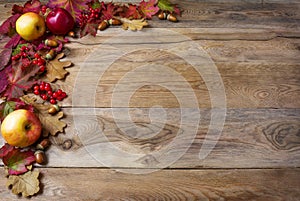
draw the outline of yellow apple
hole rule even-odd
[[[42,127],[41,123],[38,117],[32,112],[28,110],[23,109],[19,109],[12,112],[7,115],[3,121],[1,125],[1,132],[3,137],[6,141],[9,144],[13,146],[20,147],[26,147],[31,145],[37,141],[41,135]]]
[[[43,35],[45,33],[46,27],[44,19],[42,16],[36,13],[32,12],[27,12],[19,17],[16,22],[16,30],[19,35],[24,39],[28,41],[31,41],[37,39]]]

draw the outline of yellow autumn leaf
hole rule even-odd
[[[122,28],[126,30],[129,29],[133,31],[140,30],[144,27],[147,26],[148,26],[148,22],[144,19],[136,19],[132,20],[125,18],[118,18],[122,23]]]

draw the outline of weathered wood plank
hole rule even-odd
[[[269,3],[264,4],[252,1],[246,2],[245,1],[241,2],[221,2],[177,1],[173,1],[185,10],[180,18],[181,22],[179,23],[173,23],[166,21],[162,22],[156,18],[149,23],[153,27],[169,27],[196,28],[194,27],[203,28],[205,27],[210,28],[234,28],[267,29],[273,30],[283,34],[292,31],[297,31],[299,37],[299,4],[295,3],[281,3],[277,4]],[[10,13],[10,9],[13,3],[8,3],[6,4],[2,5],[0,19],[2,22]]]
[[[263,168],[300,167],[300,140],[299,136],[300,126],[300,110],[288,109],[243,109],[227,109],[225,124],[221,134],[209,128],[210,122],[216,124],[217,120],[211,117],[211,110],[200,110],[201,119],[198,127],[194,124],[197,110],[177,109],[173,108],[165,109],[133,108],[128,110],[124,108],[104,109],[73,108],[64,110],[66,116],[65,120],[68,125],[66,133],[50,138],[53,144],[47,152],[49,160],[48,167],[136,167],[144,168],[167,166],[171,168]],[[209,139],[217,142],[210,152],[210,147],[204,141]],[[114,147],[129,154],[121,157],[123,153],[114,152]],[[200,152],[210,154],[203,159],[198,157]],[[134,159],[130,158],[130,154],[136,154]],[[195,137],[193,132],[196,128]],[[113,147],[105,147],[111,145]]]
[[[223,80],[212,80],[215,78],[210,76],[211,81],[216,83],[219,81],[223,82],[226,95],[227,106],[233,108],[257,107],[262,108],[299,108],[299,87],[300,80],[299,73],[298,40],[279,39],[268,41],[208,41],[194,42],[201,48],[201,52],[207,52],[202,67],[198,68],[189,64],[190,61],[167,51],[161,51],[161,44],[155,45],[150,50],[148,44],[122,45],[109,44],[111,46],[70,44],[71,51],[67,58],[77,64],[68,70],[72,73],[62,85],[70,94],[78,88],[72,88],[77,78],[77,87],[85,86],[84,90],[86,94],[95,95],[95,107],[112,107],[112,95],[119,95],[119,101],[114,102],[113,107],[123,107],[124,97],[114,89],[118,86],[123,89],[123,94],[129,93],[132,87],[139,85],[141,88],[132,95],[130,107],[147,107],[159,104],[166,107],[178,107],[178,102],[174,96],[175,90],[168,90],[153,86],[153,81],[158,85],[168,85],[179,86],[185,83],[189,83],[199,101],[199,107],[210,107],[211,102],[209,95],[210,89],[205,76],[203,65],[208,65],[210,70],[215,67],[215,73],[220,75]],[[106,58],[106,55],[114,55],[117,51],[112,47],[138,49],[117,57]],[[90,97],[86,98],[82,93],[81,102],[71,103],[76,106],[91,106]],[[169,82],[165,83],[170,73],[168,69],[180,74],[179,78],[169,77]],[[130,39],[126,37],[117,40],[136,43],[141,39]],[[145,64],[150,68],[142,73],[136,70]],[[176,50],[184,47],[187,43],[183,42],[175,46]],[[146,86],[147,77],[153,78],[152,84]],[[121,83],[125,76],[130,76],[129,82]],[[164,66],[157,70],[149,65]],[[164,43],[165,47],[173,43]],[[72,104],[66,101],[66,106]],[[104,53],[101,48],[106,48]],[[80,79],[84,79],[80,85]],[[196,56],[195,60],[200,60]],[[180,86],[177,91],[180,91]]]
[[[300,196],[299,190],[300,186],[300,169],[294,169],[234,170],[163,170],[153,173],[140,175],[126,174],[110,170],[100,169],[68,169],[64,168],[54,169],[49,168],[38,170],[42,172],[41,183],[42,181],[42,193],[29,199],[33,201],[37,200],[41,201],[56,200],[66,201],[99,200],[210,200],[214,201],[221,200],[239,201],[237,200],[274,201],[280,201],[284,200],[297,201]],[[0,179],[0,200],[21,200],[5,188],[6,179]],[[4,177],[2,170],[0,176]]]

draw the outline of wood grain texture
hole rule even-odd
[[[139,108],[133,108],[128,111],[126,108],[102,109],[74,108],[63,110],[66,116],[65,120],[68,125],[66,133],[50,138],[53,144],[47,152],[49,160],[47,167],[110,167],[153,168],[162,166],[172,168],[269,168],[300,167],[300,139],[299,135],[300,127],[300,109],[295,109],[254,109],[228,109],[226,115],[226,122],[217,143],[208,156],[203,159],[199,158],[200,150],[205,151],[204,140],[212,137],[208,132],[211,121],[211,110],[200,110],[201,119],[199,125],[193,125],[193,117],[196,113],[193,109],[185,110],[186,118],[179,109],[169,108],[163,112],[159,109]],[[114,148],[121,150],[130,155],[140,154],[138,158],[133,159],[129,157],[125,158],[121,153],[113,152]],[[191,132],[196,129],[195,137]],[[110,144],[113,148],[104,148]],[[164,113],[165,118],[158,116]],[[168,160],[172,160],[169,164],[165,163]],[[103,165],[103,161],[109,162]]]
[[[143,175],[136,175],[120,173],[112,170],[98,169],[70,169],[64,168],[52,169],[47,168],[38,170],[43,174],[41,180],[43,183],[42,190],[42,194],[29,199],[33,201],[37,200],[41,201],[56,200],[67,201],[126,200],[126,201],[153,200],[198,200],[207,200],[216,201],[221,200],[238,201],[242,200],[261,201],[284,201],[282,200],[297,201],[300,195],[298,190],[300,187],[300,169],[291,169],[239,170],[161,170],[154,173]],[[0,179],[0,191],[1,195],[0,200],[24,200],[6,192],[8,191],[5,187],[5,179]],[[2,170],[0,176],[4,177]]]
[[[248,200],[293,201],[299,200],[300,174],[300,64],[300,51],[299,2],[295,0],[284,1],[276,0],[210,0],[194,1],[173,1],[185,9],[178,24],[159,20],[155,17],[149,22],[150,26],[139,32],[123,31],[120,27],[110,28],[98,33],[96,37],[89,36],[79,39],[72,39],[65,49],[66,59],[74,63],[73,67],[67,69],[70,73],[67,79],[53,83],[53,88],[61,88],[69,94],[68,98],[61,104],[68,127],[64,133],[51,138],[52,145],[46,153],[49,160],[48,164],[38,169],[42,172],[41,181],[41,193],[29,200],[217,200]],[[227,110],[224,127],[219,137],[217,128],[222,122],[213,123],[211,135],[209,126],[215,116],[210,116],[214,112],[219,111],[225,101]],[[0,200],[21,200],[5,188],[4,173],[0,171]],[[13,2],[21,3],[25,1],[0,1],[0,23],[9,16]],[[220,82],[213,76],[220,76],[224,88],[225,100],[210,96],[212,91],[220,89]],[[108,167],[125,172],[142,172],[168,168],[149,174],[139,175],[116,172]],[[6,37],[0,39],[1,50],[7,41]],[[209,152],[208,156],[199,158],[200,151]],[[111,150],[109,146],[113,146],[123,153]],[[195,122],[196,115],[200,115],[200,122]],[[125,157],[124,153],[136,158]],[[79,90],[82,85],[88,88]],[[1,145],[4,139],[0,138]]]

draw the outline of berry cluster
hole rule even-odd
[[[33,93],[36,95],[40,95],[40,96],[43,100],[48,101],[52,104],[56,104],[58,102],[56,101],[61,101],[68,96],[67,95],[63,90],[59,89],[55,91],[54,91],[51,86],[50,83],[44,82],[39,83],[41,84],[37,84],[33,86]]]
[[[98,8],[93,9],[92,7],[89,7],[88,11],[81,14],[80,13],[79,19],[79,23],[80,27],[84,26],[86,23],[91,22],[94,20],[95,20],[99,19],[100,13],[100,9]]]
[[[19,53],[14,55],[11,59],[13,60],[11,61],[16,61],[20,59],[22,59],[22,68],[24,69],[30,66],[31,62],[31,59],[29,53],[28,55],[28,51],[31,50],[26,46],[22,46],[20,49]]]
[[[35,58],[32,62],[32,63],[39,66],[39,70],[40,72],[44,72],[46,69],[46,65],[45,67],[46,62],[45,59],[42,58],[41,55],[40,56],[37,52],[36,54],[35,52],[34,57]]]
[[[13,56],[12,55],[12,60],[15,61],[16,61],[20,59],[22,60],[22,69],[24,69],[28,67],[32,64],[37,65],[39,66],[39,70],[42,74],[46,69],[46,63],[45,59],[44,59],[37,53],[36,52],[33,56],[32,50],[30,53],[30,48],[26,46],[22,46],[19,53]]]

